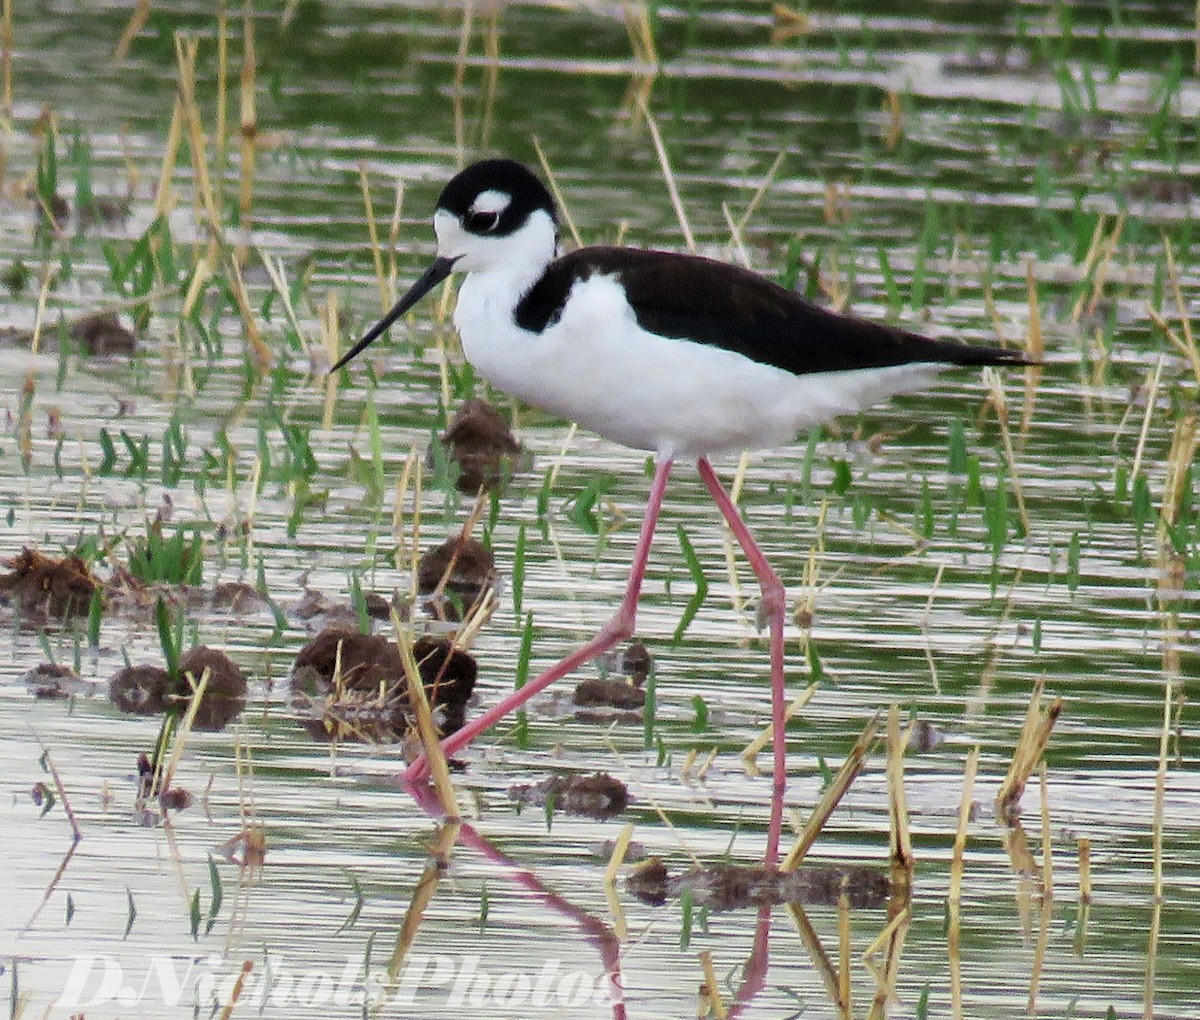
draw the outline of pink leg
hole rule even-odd
[[[593,639],[442,741],[443,752],[448,755],[454,753],[502,718],[520,707],[555,681],[585,663],[601,655],[632,634],[634,629],[637,605],[654,531],[672,466],[672,457],[663,457],[658,460],[625,594],[618,611]],[[423,754],[405,771],[404,780],[410,782],[421,779],[428,771],[427,759]]]
[[[767,845],[764,862],[769,868],[776,865],[781,834],[783,801],[786,787],[784,636],[783,632],[786,598],[784,587],[751,535],[737,508],[725,491],[707,459],[701,458],[698,462],[699,474],[743,550],[761,586],[763,611],[769,622],[772,705],[772,742],[774,757],[774,784]]]

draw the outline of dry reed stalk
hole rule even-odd
[[[253,969],[253,960],[245,960],[231,990],[229,1000],[220,1013],[219,1020],[230,1020],[235,1006],[240,998],[246,981]]]
[[[848,1005],[842,998],[841,986],[838,972],[835,968],[802,906],[798,904],[787,904],[787,910],[794,923],[813,964],[838,1012],[839,1017],[843,1020],[850,1020]]]
[[[875,978],[876,988],[866,1020],[888,1020],[889,1006],[896,1001],[896,987],[904,943],[912,920],[910,888],[899,895],[894,892],[888,903],[889,921],[864,953],[862,959]],[[882,966],[876,966],[873,959],[886,945],[886,949]]]
[[[450,857],[462,824],[460,820],[450,820],[437,828],[434,840],[430,847],[430,859],[418,880],[400,928],[386,968],[388,984],[385,990],[385,999],[397,989],[404,963],[423,922],[425,911],[435,895],[441,879],[449,870]],[[378,1015],[381,1002],[374,1005],[373,1014]]]
[[[912,731],[911,726],[903,738],[900,734],[898,705],[892,704],[889,710],[887,728],[887,771],[890,836],[890,855],[894,876],[897,871],[911,877],[913,859],[906,796],[904,785],[904,756]]]
[[[1049,805],[1047,768],[1043,757],[1039,766],[1039,775],[1041,799],[1042,848],[1043,854],[1042,896],[1044,904],[1049,904],[1053,898],[1053,876],[1051,831]]]
[[[487,151],[489,147],[498,87],[500,53],[499,46],[500,33],[499,25],[501,5],[496,4],[486,14],[486,30],[484,36],[485,70],[485,81],[479,142],[477,148],[482,151]]]
[[[657,49],[647,5],[643,3],[632,3],[623,0],[621,6],[625,19],[625,26],[634,60],[648,69],[656,69],[658,64]]]
[[[404,505],[418,455],[415,449],[411,447],[400,475],[396,480],[392,521],[393,565],[396,570],[403,570],[406,564],[402,552],[405,548],[404,535],[405,518]],[[413,591],[415,594],[415,577]]]
[[[1010,826],[1015,824],[1020,815],[1020,800],[1028,780],[1044,752],[1056,721],[1063,707],[1063,700],[1058,696],[1043,712],[1042,702],[1045,680],[1040,677],[1035,683],[1031,696],[1028,711],[1009,768],[996,796],[996,816],[1001,823]]]
[[[628,937],[628,926],[618,893],[616,884],[620,869],[624,863],[635,829],[634,823],[627,823],[614,841],[613,850],[603,876],[602,884],[613,925],[614,936],[623,943]]]
[[[336,359],[339,348],[339,327],[338,294],[337,290],[329,289],[327,293],[326,301],[320,310],[319,321],[322,349],[329,360],[327,364],[332,364]],[[337,391],[339,373],[326,372],[324,384],[324,398],[322,428],[328,434],[332,429]],[[284,300],[285,312],[295,328],[298,324],[288,298]]]
[[[182,136],[184,113],[181,99],[177,97],[173,108],[172,117],[167,136],[155,199],[155,215],[161,217],[168,216],[175,203],[175,197],[171,185],[178,157],[178,151]]]
[[[13,21],[13,0],[3,0],[2,9],[0,16],[0,74],[2,78],[2,107],[0,113],[6,122],[11,120],[13,109],[13,84],[12,61],[14,40]]]
[[[1090,846],[1090,839],[1081,836],[1078,840],[1078,865],[1079,899],[1081,906],[1091,903]]]
[[[778,46],[795,38],[806,34],[812,29],[812,19],[810,15],[777,2],[772,5],[772,22],[771,37],[772,45]]]
[[[903,110],[899,95],[895,89],[889,89],[883,103],[883,111],[886,119],[884,124],[881,128],[881,135],[885,149],[890,152],[894,152],[903,137]]]
[[[60,776],[49,749],[40,736],[30,726],[30,731],[41,748],[43,753],[42,760],[51,777],[73,834],[73,841],[77,843],[84,837]]]
[[[972,793],[980,755],[980,748],[977,744],[968,755],[964,769],[963,786],[950,870],[947,936],[952,1016],[956,1020],[964,1018],[962,995],[960,940],[962,879],[965,868],[965,850],[972,805]]]
[[[725,1020],[728,1016],[728,1011],[721,996],[710,949],[703,949],[698,954],[704,975],[704,987],[708,1002],[710,1011],[718,1020]]]
[[[1098,218],[1083,264],[1079,279],[1081,283],[1093,275],[1099,263],[1103,258],[1106,245],[1105,230],[1108,217],[1102,213]],[[1082,314],[1087,295],[1082,289],[1072,311],[1071,321],[1077,323]]]
[[[465,164],[466,141],[465,140],[464,89],[467,60],[469,53],[474,17],[474,0],[464,0],[462,7],[462,20],[457,53],[454,68],[452,99],[455,140],[456,164],[461,169]]]
[[[135,9],[114,50],[112,57],[114,62],[120,62],[125,59],[134,39],[140,32],[147,22],[151,11],[151,0],[137,0]]]
[[[393,627],[407,681],[410,707],[416,719],[418,733],[426,756],[432,781],[447,819],[455,822],[461,817],[450,776],[448,765],[440,744],[440,740],[413,651],[411,635],[393,608],[391,612]]]
[[[771,741],[773,734],[773,725],[769,722],[740,754],[744,769],[749,776],[755,777],[763,774],[757,765],[757,758]],[[785,722],[789,721],[805,707],[820,687],[820,682],[813,682],[785,709]]]
[[[1025,940],[1029,939],[1031,931],[1032,901],[1032,889],[1035,877],[1038,873],[1037,864],[1028,846],[1028,840],[1025,832],[1019,821],[1003,830],[1003,846],[1009,857],[1011,870],[1017,877],[1015,900],[1021,931]]]
[[[728,203],[723,201],[721,205],[721,210],[730,234],[730,248],[738,263],[747,269],[751,268],[751,262],[749,253],[745,245],[743,236],[732,216]]]
[[[998,372],[991,368],[984,368],[984,377],[990,389],[992,403],[1000,429],[1008,468],[1009,482],[1016,502],[1024,533],[1029,534],[1029,519],[1025,504],[1010,430],[1008,424],[1008,414],[1006,400],[1002,381]]]
[[[219,0],[217,15],[217,78],[214,169],[216,179],[215,200],[218,222],[222,220],[225,186],[224,182],[227,154],[227,93],[228,71],[228,30],[226,0]]]
[[[929,593],[925,610],[921,623],[922,632],[925,637],[924,652],[927,664],[929,668],[934,690],[937,695],[941,693],[940,682],[932,646],[930,625],[931,621],[932,606],[943,577],[945,569],[945,563],[939,565]]]
[[[154,778],[152,789],[156,794],[162,794],[171,788],[177,768],[193,726],[195,718],[206,691],[210,675],[209,667],[205,667],[198,681],[189,673],[185,675],[192,689],[188,706],[174,732],[170,756],[164,763],[160,758],[158,774]]]
[[[745,229],[750,219],[757,210],[782,165],[788,151],[784,149],[778,153],[737,222],[737,230],[740,235]]]
[[[1100,300],[1125,222],[1126,215],[1123,211],[1118,217],[1111,233],[1104,243],[1093,278],[1092,292],[1087,304],[1086,311],[1089,316],[1094,314]],[[1080,300],[1076,305],[1073,315],[1073,321],[1078,321],[1079,309],[1082,299],[1082,294]]]
[[[1200,383],[1200,353],[1196,349],[1194,345],[1190,347],[1181,340],[1160,313],[1147,303],[1145,310],[1155,326],[1181,354],[1185,358],[1189,361],[1190,367],[1198,383]]]
[[[1164,883],[1163,872],[1163,844],[1165,785],[1171,724],[1171,712],[1175,687],[1172,677],[1164,686],[1164,707],[1157,768],[1155,780],[1154,807],[1152,826],[1152,916],[1148,936],[1143,1007],[1143,1019],[1150,1020],[1154,1015],[1157,951],[1160,933]]]
[[[1180,324],[1184,334],[1186,353],[1199,383],[1200,381],[1200,355],[1192,328],[1191,319],[1183,296],[1178,269],[1169,239],[1164,232],[1163,238],[1169,278]]]
[[[1049,930],[1052,914],[1049,901],[1044,901],[1040,911],[1038,932],[1031,964],[1030,982],[1027,1000],[1026,1016],[1033,1017],[1045,1014],[1039,1014],[1037,1000],[1048,943]]]
[[[786,872],[794,870],[802,861],[838,804],[860,771],[872,747],[879,727],[880,715],[878,710],[867,725],[814,809],[804,829],[780,866],[780,870]]]
[[[380,243],[370,190],[365,161],[360,160],[358,165],[360,189],[364,206],[367,226],[377,283],[380,295],[381,311],[386,313],[390,306],[388,281],[385,274],[383,254]]]
[[[388,290],[388,303],[389,307],[396,302],[398,271],[396,252],[401,227],[404,193],[404,179],[396,179],[395,194],[393,208],[388,237],[388,272],[387,276]]]
[[[583,247],[583,241],[558,184],[557,177],[550,165],[539,139],[535,136],[533,140],[534,149],[556,205],[566,224],[569,232],[576,247]]]
[[[1037,1015],[1037,998],[1047,947],[1050,921],[1052,916],[1053,886],[1051,836],[1047,770],[1043,759],[1040,764],[1042,848],[1043,853],[1041,898],[1038,935],[1031,966],[1030,984],[1027,1002],[1027,1016]]]
[[[412,488],[412,514],[409,556],[410,591],[410,602],[414,602],[418,596],[418,583],[422,513],[421,515],[421,502],[423,490],[424,460],[412,449],[409,454],[414,460]]]
[[[666,149],[657,125],[644,99],[639,98],[639,105],[647,123],[672,205],[689,251],[695,253],[697,249],[694,237],[684,209]]]
[[[47,263],[42,272],[42,281],[39,290],[30,349],[31,361],[22,385],[15,431],[17,436],[19,456],[26,470],[32,464],[33,452],[33,406],[37,388],[36,381],[36,373],[33,361],[38,353],[42,329],[44,321],[49,289],[54,279]]]
[[[459,540],[449,559],[442,575],[430,595],[434,600],[444,597],[445,589],[451,578],[462,547],[462,542],[469,538],[488,506],[485,500],[477,498],[466,520],[460,529]]]
[[[1160,550],[1165,551],[1169,543],[1168,530],[1176,524],[1185,497],[1189,469],[1194,465],[1199,438],[1197,413],[1191,412],[1176,420],[1166,463],[1167,470],[1160,509],[1157,534]]]
[[[851,974],[851,925],[848,895],[843,890],[838,901],[838,957],[839,1003],[847,1020],[853,1016],[853,1008]]]
[[[1164,359],[1160,356],[1156,361],[1154,369],[1147,374],[1147,381],[1144,387],[1146,394],[1146,404],[1130,474],[1131,480],[1136,478],[1141,471],[1141,465],[1159,389],[1164,363]]]
[[[283,260],[264,251],[260,253],[261,261],[283,310],[288,323],[298,336],[303,337],[303,332],[294,307]],[[321,315],[321,345],[331,365],[337,359],[338,349],[338,338],[336,328],[332,334],[326,329],[325,315]]]
[[[254,178],[256,169],[257,143],[256,83],[257,63],[255,40],[255,26],[252,0],[245,0],[242,19],[243,31],[243,55],[240,78],[240,141],[239,220],[243,229],[248,231],[252,224]]]
[[[262,336],[255,317],[244,282],[240,265],[232,253],[227,253],[229,257],[224,260],[227,268],[227,282],[233,295],[241,317],[246,341],[256,368],[261,372],[269,371],[274,361],[274,355]]]
[[[1024,349],[1030,358],[1039,362],[1044,358],[1045,348],[1037,286],[1032,259],[1026,261],[1027,296],[1029,313],[1029,326]],[[1030,427],[1035,406],[1038,387],[1042,376],[1042,367],[1037,364],[1027,366],[1025,373],[1025,389],[1019,434],[1023,437]]]
[[[175,34],[176,57],[179,68],[179,92],[184,122],[187,132],[191,159],[195,181],[194,200],[202,220],[212,232],[220,230],[220,223],[216,209],[208,167],[207,150],[200,112],[196,97],[196,67],[199,44],[198,38]]]

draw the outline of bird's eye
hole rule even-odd
[[[493,211],[480,211],[478,212],[469,212],[465,218],[465,226],[468,231],[478,234],[491,233],[498,227],[501,213]]]

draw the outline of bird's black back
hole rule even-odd
[[[698,256],[618,247],[593,246],[576,250],[554,261],[518,304],[514,321],[523,328],[538,333],[559,319],[573,284],[596,274],[613,275],[624,288],[639,325],[648,332],[720,347],[795,374],[884,367],[912,363],[944,363],[964,365],[1029,364],[1022,352],[929,339],[913,332],[835,312],[815,304],[750,270]]]

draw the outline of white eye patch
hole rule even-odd
[[[497,215],[503,212],[512,202],[512,196],[507,192],[490,189],[482,192],[476,197],[469,210],[470,214],[490,214]]]

